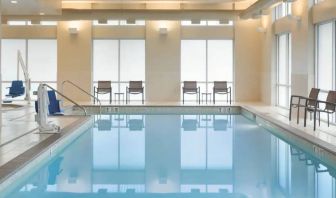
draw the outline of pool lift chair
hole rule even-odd
[[[24,98],[30,105],[31,99],[30,95],[31,85],[31,81],[30,79],[28,70],[26,65],[25,64],[20,51],[19,49],[17,52],[17,80],[12,81],[11,87],[6,87],[9,89],[9,93],[5,96],[8,98],[13,98],[21,96],[25,94],[25,98]],[[23,86],[23,82],[22,80],[18,80],[20,79],[19,73],[20,67],[22,70],[24,75],[25,81],[25,87]],[[12,101],[8,99],[6,99],[5,98],[4,103],[11,103]]]
[[[59,133],[60,131],[60,126],[57,125],[50,122],[48,122],[49,106],[49,97],[47,87],[45,84],[40,84],[38,88],[37,95],[38,99],[37,102],[37,114],[35,115],[35,119],[37,122],[39,126],[39,129],[40,133]]]

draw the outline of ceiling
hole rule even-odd
[[[145,16],[144,19],[156,19],[161,20],[165,19],[169,20],[182,19],[194,14],[196,19],[202,16],[209,19],[222,18],[229,18],[231,19],[237,16],[240,12],[245,10],[258,1],[269,1],[267,0],[16,0],[17,2],[13,4],[13,0],[1,0],[1,14],[6,20],[13,19],[33,18],[61,20],[85,20],[101,18],[117,18],[122,12],[122,16],[133,15],[129,17]]]

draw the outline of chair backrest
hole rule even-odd
[[[130,81],[129,84],[129,88],[133,89],[137,89],[142,88],[142,83],[143,85],[142,81]]]
[[[20,95],[24,94],[24,92],[23,81],[19,80],[15,80],[17,81],[12,81],[11,88],[10,86],[9,94],[16,95]]]
[[[49,113],[52,114],[56,113],[60,113],[61,111],[60,107],[59,102],[56,97],[56,94],[54,90],[50,90],[48,91],[49,105]]]
[[[183,83],[183,87],[186,89],[197,89],[197,82],[195,81],[184,81]]]
[[[326,104],[326,105],[325,109],[331,111],[335,111],[336,97],[336,91],[329,91],[327,97],[326,102],[333,103],[334,103],[334,105],[332,104]]]
[[[98,81],[98,89],[110,89],[111,87],[111,81]]]
[[[226,90],[227,88],[227,81],[214,81],[214,88],[220,90]]]
[[[318,99],[318,94],[319,96],[320,89],[314,88],[312,88],[309,94],[309,98],[316,100]],[[308,103],[308,105],[313,106],[315,105],[315,102],[311,100],[309,100]]]

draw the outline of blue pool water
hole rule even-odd
[[[290,145],[275,136],[254,122],[241,115],[102,115],[95,118],[94,126],[83,134],[52,160],[31,175],[28,179],[17,181],[15,190],[4,197],[22,197],[26,198],[51,197],[98,197],[122,197],[126,198],[139,197],[168,197],[199,198],[225,197],[250,198],[287,197],[304,198],[308,197],[323,198],[336,198],[336,190],[335,169],[314,158],[311,154],[303,152],[299,146]]]

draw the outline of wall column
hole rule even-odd
[[[180,68],[180,45],[181,41],[180,36],[180,21],[148,21],[146,24],[146,88],[146,102],[176,102],[180,101],[180,79],[181,75]],[[163,35],[159,31],[159,26],[164,26],[168,28],[168,33]]]
[[[69,80],[75,83],[88,92],[91,93],[92,71],[92,25],[91,21],[76,21],[64,22],[58,22],[57,31],[57,38],[58,52],[57,59],[58,63],[57,72],[57,85],[59,90],[61,90],[62,82],[65,80]],[[70,98],[76,101],[86,102],[91,100],[90,97],[82,93],[78,90],[66,85],[63,90],[66,96],[70,96]],[[68,28],[71,27],[78,27],[78,34],[70,34]]]

